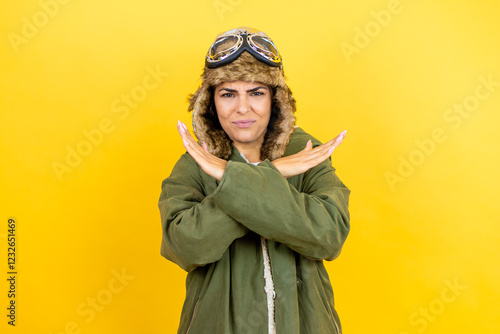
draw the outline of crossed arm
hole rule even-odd
[[[159,204],[163,228],[162,255],[174,262],[187,271],[206,264],[219,260],[233,241],[252,231],[268,239],[283,243],[292,249],[311,259],[333,259],[338,255],[349,230],[348,196],[350,192],[337,177],[327,158],[340,142],[334,140],[313,149],[312,143],[308,142],[305,149],[294,155],[271,162],[267,160],[257,166],[219,159],[208,153],[205,145],[199,146],[190,135],[178,127],[189,155],[184,155],[174,168],[170,177],[163,182]],[[305,189],[299,191],[285,179],[305,168],[301,164],[304,160],[311,166],[304,175]],[[219,183],[214,192],[206,196],[201,180],[205,177],[199,168],[212,177],[220,176]],[[321,159],[326,155],[324,159],[314,166],[314,159]]]
[[[301,174],[325,161],[333,152],[335,148],[341,144],[346,135],[346,131],[343,132],[328,142],[312,149],[312,142],[308,141],[305,148],[301,151],[295,154],[272,161],[272,164],[279,170],[282,175],[286,178]],[[187,151],[207,174],[215,178],[220,181],[224,173],[227,161],[219,158],[209,153],[207,147],[206,143],[202,143],[201,147],[190,134],[185,124],[179,121],[177,125],[177,129],[183,141],[184,146]]]

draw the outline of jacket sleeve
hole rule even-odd
[[[325,259],[332,260],[339,255],[350,228],[348,205],[350,191],[338,178],[331,164],[331,159],[327,160],[303,174],[301,182],[303,188],[300,192],[282,176],[270,161],[266,160],[257,166],[237,162],[229,161],[222,179],[217,189],[212,195],[215,202],[227,215],[258,234],[268,239],[283,243],[295,251],[310,259],[317,260]]]
[[[162,227],[162,236],[161,255],[180,266],[183,270],[190,271],[197,267],[219,260],[234,240],[247,234],[249,230],[224,212],[210,196],[205,196],[204,188],[201,174],[197,164],[191,157],[185,154],[180,159],[174,167],[170,176],[162,182],[162,189],[158,204],[160,211]]]

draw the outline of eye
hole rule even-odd
[[[261,95],[265,95],[265,93],[260,91],[254,91],[256,92],[252,92],[252,95],[260,96]]]
[[[230,92],[226,93],[225,93],[220,96],[222,97],[230,97],[234,96],[233,93],[228,93]]]

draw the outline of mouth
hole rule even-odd
[[[240,120],[231,122],[233,123],[233,124],[240,128],[247,128],[251,126],[251,125],[255,123],[255,120],[250,119],[246,119],[244,120]]]

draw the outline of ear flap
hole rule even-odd
[[[193,111],[192,122],[194,133],[200,142],[205,141],[203,137],[206,132],[207,126],[203,120],[203,116],[210,105],[210,94],[208,88],[206,84],[202,84],[197,90],[194,94],[189,95],[188,99],[189,103],[188,111]]]
[[[274,124],[274,132],[266,134],[265,142],[261,149],[261,159],[268,159],[271,161],[275,160],[281,157],[284,153],[294,130],[295,120],[294,114],[296,106],[296,102],[289,87],[286,85],[283,87],[278,87],[274,98],[275,102],[279,109],[279,115]]]
[[[211,125],[207,114],[212,102],[212,97],[210,91],[210,84],[204,83],[198,88],[196,92],[188,96],[189,106],[188,111],[194,111],[192,116],[194,133],[200,143],[205,142],[210,153],[223,159],[228,159],[232,151],[231,140],[223,130],[215,128]]]
[[[188,95],[187,99],[189,103],[188,110],[188,111],[192,111],[194,108],[196,102],[201,91],[203,87],[203,85],[199,85],[201,86],[195,91],[197,92]]]

